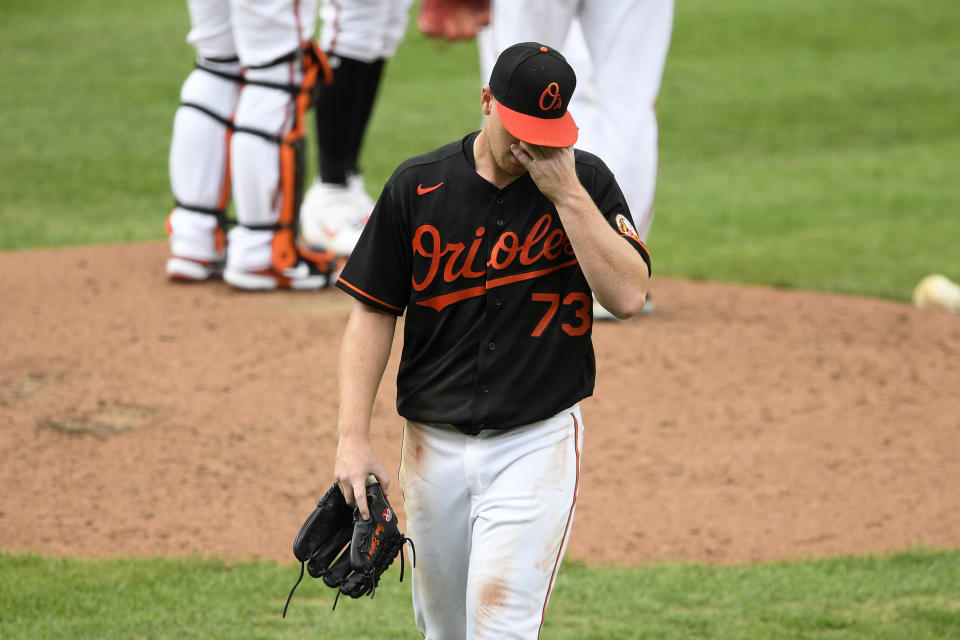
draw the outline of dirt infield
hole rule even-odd
[[[635,321],[595,326],[599,371],[596,395],[582,404],[586,427],[581,492],[569,555],[602,563],[688,560],[726,563],[850,552],[900,549],[913,545],[960,547],[960,316],[875,300],[655,278],[657,313]],[[337,349],[351,299],[339,292],[240,294],[219,283],[172,285],[163,279],[164,243],[0,254],[0,549],[89,556],[193,554],[292,560],[291,539],[330,480],[335,439]],[[398,466],[400,426],[395,410],[396,349],[375,406],[374,441],[389,469]]]

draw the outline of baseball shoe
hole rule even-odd
[[[166,266],[167,277],[171,280],[181,282],[201,282],[213,278],[221,277],[223,270],[223,261],[202,261],[174,256],[168,259]]]
[[[299,290],[318,290],[326,288],[334,283],[345,265],[345,260],[330,253],[317,253],[301,249],[297,263],[292,267],[282,270],[277,270],[272,267],[254,271],[245,271],[227,268],[223,273],[223,280],[234,288],[246,291],[269,291],[278,289]]]
[[[360,208],[367,211],[364,217],[369,217],[369,214],[372,210],[375,204],[374,200],[368,195],[363,178],[361,174],[351,174],[348,178],[348,188],[354,200]]]
[[[373,207],[373,203],[364,189],[362,179],[358,175],[350,180],[346,186],[315,181],[305,195],[300,212],[302,236],[309,247],[322,251],[331,251],[338,255],[349,256],[357,242]]]
[[[593,314],[594,320],[607,321],[618,320],[614,315],[607,310],[594,299],[593,304]],[[644,306],[639,315],[647,315],[653,312],[656,306],[652,297],[648,291]]]
[[[645,302],[643,307],[639,315],[646,315],[651,313],[656,310],[656,305],[652,296],[649,290],[646,295]]]

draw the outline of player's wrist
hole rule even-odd
[[[567,185],[553,193],[549,198],[559,210],[562,208],[576,212],[584,210],[587,205],[593,206],[593,201],[587,191],[578,181],[574,184]]]
[[[339,427],[339,433],[337,447],[338,452],[343,451],[355,451],[363,449],[370,449],[371,443],[369,432],[369,425],[365,425],[354,423],[341,423]]]
[[[370,439],[368,430],[359,428],[353,429],[348,429],[341,428],[338,443],[338,449],[349,448],[354,449],[358,447],[370,445]]]

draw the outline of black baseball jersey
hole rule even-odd
[[[552,202],[541,193],[527,173],[500,190],[475,172],[473,145],[477,133],[401,164],[386,184],[366,226],[336,286],[370,306],[399,315],[406,312],[402,356],[399,368],[397,408],[400,415],[417,422],[453,424],[469,435],[485,429],[504,429],[545,419],[593,394],[596,361],[591,340],[592,294]],[[576,150],[576,174],[607,220],[650,263],[649,254],[635,232],[626,202],[609,169],[594,155]]]

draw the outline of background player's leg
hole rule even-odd
[[[344,0],[337,2],[324,2],[321,7],[322,22],[320,44],[329,56],[334,73],[334,83],[320,88],[315,110],[318,148],[318,176],[305,196],[301,215],[304,238],[310,246],[344,255],[351,253],[374,204],[366,191],[358,162],[363,141],[380,83],[385,62],[394,55],[405,31],[410,0],[382,0],[376,1]]]
[[[594,0],[585,4],[580,16],[581,27],[595,67],[595,76],[601,112],[593,151],[601,156],[616,176],[625,196],[640,237],[646,241],[652,222],[658,160],[658,128],[654,107],[660,86],[672,30],[673,0],[654,0],[602,2]]]
[[[331,65],[334,71],[334,82],[330,85],[320,87],[315,110],[317,124],[320,178],[322,182],[346,187],[350,175],[358,171],[357,162],[364,131],[369,120],[380,79],[384,61],[365,62],[342,56],[331,55]]]
[[[614,174],[624,194],[639,235],[645,242],[651,230],[658,169],[658,126],[654,106],[659,90],[672,30],[673,0],[620,0],[602,2],[594,0],[585,3],[580,14],[581,28],[595,68],[594,80],[599,98],[591,130],[583,135],[583,147],[601,156]],[[593,310],[595,319],[614,319],[612,315],[595,302]],[[656,307],[649,291],[643,313],[649,313]]]
[[[412,595],[417,626],[428,640],[458,640],[465,637],[467,568],[470,551],[470,500],[465,482],[464,455],[468,438],[452,428],[434,427],[408,422],[405,426],[400,474],[400,483],[403,493],[408,535],[416,546],[416,566],[412,572]]]
[[[360,164],[360,157],[367,128],[371,118],[383,75],[386,59],[381,59],[371,64],[364,75],[358,90],[357,117],[351,119],[348,129],[347,155],[346,159],[347,173],[347,185],[357,201],[363,204],[362,208],[371,211],[375,203],[367,193]],[[370,213],[363,216],[364,225]]]
[[[332,84],[320,88],[315,106],[319,176],[315,179],[305,197],[301,212],[303,236],[309,246],[321,249],[328,249],[342,255],[349,255],[356,243],[374,204],[364,189],[356,164],[362,139],[362,132],[366,127],[379,82],[382,60],[367,62],[329,53],[334,80]],[[351,188],[351,178],[359,188]]]
[[[579,462],[582,443],[582,422],[578,407],[553,418],[506,433],[484,432],[477,439],[484,447],[479,459],[470,465],[482,475],[481,488],[473,497],[473,527],[467,595],[467,638],[472,640],[510,638],[537,638],[552,588],[570,535],[579,481]]]
[[[326,287],[331,275],[328,257],[313,258],[296,248],[298,193],[303,166],[302,154],[306,95],[298,91],[305,76],[305,60],[300,54],[305,39],[312,36],[316,8],[310,2],[235,0],[233,7],[235,33],[241,62],[246,69],[244,86],[238,102],[231,148],[231,171],[238,226],[229,232],[229,248],[224,279],[235,287],[253,290],[283,288],[312,289]]]
[[[170,216],[168,226],[172,256],[167,263],[168,277],[183,280],[203,280],[214,274],[225,256],[224,224],[230,193],[227,157],[230,137],[229,121],[233,115],[239,93],[239,83],[214,74],[211,69],[239,77],[239,62],[219,62],[199,58],[197,63],[205,68],[191,72],[181,90],[181,106],[175,116],[169,163],[171,187],[177,204]]]
[[[362,181],[362,173],[359,166],[359,158],[368,124],[370,120],[386,62],[394,56],[405,35],[412,0],[388,0],[383,7],[383,19],[379,33],[380,40],[376,58],[372,61],[358,88],[357,103],[357,117],[350,122],[349,131],[347,166],[348,170],[348,185],[355,191],[359,185],[361,195],[366,196]]]
[[[177,205],[170,214],[167,225],[172,256],[165,265],[168,276],[177,280],[204,280],[220,272],[225,253],[224,218],[229,199],[229,182],[227,152],[230,132],[228,120],[233,116],[239,93],[239,65],[230,25],[229,0],[193,0],[188,3],[192,28],[187,40],[198,50],[198,68],[188,76],[181,89],[181,106],[175,115],[169,160],[171,188]]]
[[[593,139],[593,134],[598,128],[597,119],[600,115],[600,99],[594,78],[594,66],[580,24],[579,18],[574,18],[560,51],[575,70],[577,81],[576,89],[570,103],[569,109],[579,127],[578,138],[574,147],[590,151],[601,157],[605,155]]]
[[[480,60],[481,84],[487,84],[495,62],[502,51],[515,43],[531,41],[539,42],[557,49],[563,53],[563,45],[571,25],[579,0],[494,0],[491,6],[491,19],[489,25],[481,30],[478,36],[478,47]],[[575,72],[579,74],[579,70],[574,67]]]
[[[289,93],[278,89],[249,84],[244,87],[239,100],[235,124],[238,129],[234,134],[231,151],[231,165],[238,226],[231,230],[229,236],[230,249],[227,265],[227,271],[252,272],[269,270],[273,263],[272,241],[275,231],[270,227],[278,222],[281,192],[280,177],[280,149],[278,143],[250,131],[261,131],[280,138],[292,127],[294,100]],[[263,69],[249,69],[246,74],[249,80],[288,85],[299,81],[292,62]]]

